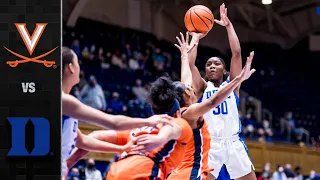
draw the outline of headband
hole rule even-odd
[[[173,103],[172,107],[169,112],[164,113],[167,114],[170,116],[173,116],[175,112],[177,112],[180,108],[180,104],[178,100],[176,98],[174,101],[174,105]]]

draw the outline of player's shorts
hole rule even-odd
[[[191,167],[189,167],[187,168],[175,169],[169,176],[167,179],[168,180],[182,180],[186,179],[191,180],[195,180],[199,179],[203,180],[207,180],[207,173],[210,173],[208,172],[199,172],[199,170],[196,170]]]
[[[112,164],[112,165],[109,171],[106,179],[109,180],[151,180],[149,179],[156,180],[160,180],[164,179],[164,175],[161,171],[158,165],[152,160],[148,157],[140,155],[133,155],[120,160]]]
[[[231,179],[234,179],[242,177],[250,173],[254,167],[248,155],[248,151],[246,146],[243,140],[238,137],[240,136],[234,136],[230,138],[211,137],[211,147],[209,151],[209,162],[208,164],[210,169],[212,168],[215,170],[210,173],[216,178],[217,178],[222,167],[224,163],[225,164]]]

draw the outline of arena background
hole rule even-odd
[[[298,177],[300,170],[306,178],[314,179],[319,177],[312,170],[320,173],[320,136],[319,105],[320,97],[318,93],[320,85],[318,70],[320,63],[320,0],[275,0],[269,5],[262,4],[261,0],[107,0],[64,0],[63,5],[63,44],[73,48],[77,53],[81,61],[82,74],[79,86],[74,89],[74,95],[87,102],[83,88],[90,81],[95,78],[100,86],[104,89],[105,105],[100,109],[115,114],[122,114],[145,117],[150,115],[150,109],[144,99],[148,84],[163,72],[167,72],[174,78],[179,78],[180,68],[179,52],[173,47],[177,33],[186,31],[183,21],[185,12],[192,6],[198,4],[205,5],[211,9],[215,17],[219,19],[219,5],[224,2],[228,10],[228,16],[234,25],[241,43],[242,56],[246,57],[250,51],[255,50],[253,66],[258,71],[249,80],[242,85],[240,114],[243,124],[244,134],[251,158],[255,166],[258,178],[264,171],[266,163],[271,163],[271,169],[268,173],[272,175],[278,165],[287,166],[292,165],[291,171]],[[200,43],[197,65],[200,70],[204,70],[204,62],[211,56],[220,56],[224,58],[229,66],[231,54],[225,28],[216,24],[207,36]],[[96,167],[103,175],[106,170],[109,162],[113,162],[114,155],[92,153],[85,158],[93,157],[96,161]],[[99,128],[89,125],[83,124],[79,127],[85,133],[89,133]],[[166,62],[158,67],[152,63],[162,57]],[[75,167],[85,166],[85,162],[81,161]],[[141,80],[142,86],[138,85],[137,79]]]

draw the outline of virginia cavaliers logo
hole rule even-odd
[[[30,55],[32,55],[34,51],[34,50],[38,43],[47,24],[48,23],[37,23],[32,35],[31,37],[25,25],[25,23],[15,23],[15,25]],[[47,52],[41,55],[34,57],[27,57],[17,53],[4,46],[4,48],[12,54],[22,59],[20,59],[12,61],[7,61],[7,64],[11,67],[16,67],[20,64],[29,62],[33,62],[42,64],[46,67],[52,67],[56,68],[55,62],[41,59],[50,54],[58,48],[58,46]]]

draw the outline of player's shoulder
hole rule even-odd
[[[221,85],[220,84],[220,88],[222,86],[228,85],[226,84],[230,83],[229,79],[225,79],[227,80],[223,81]]]
[[[174,118],[173,122],[179,126],[182,130],[186,130],[191,129],[190,125],[189,125],[188,121],[182,118]]]

